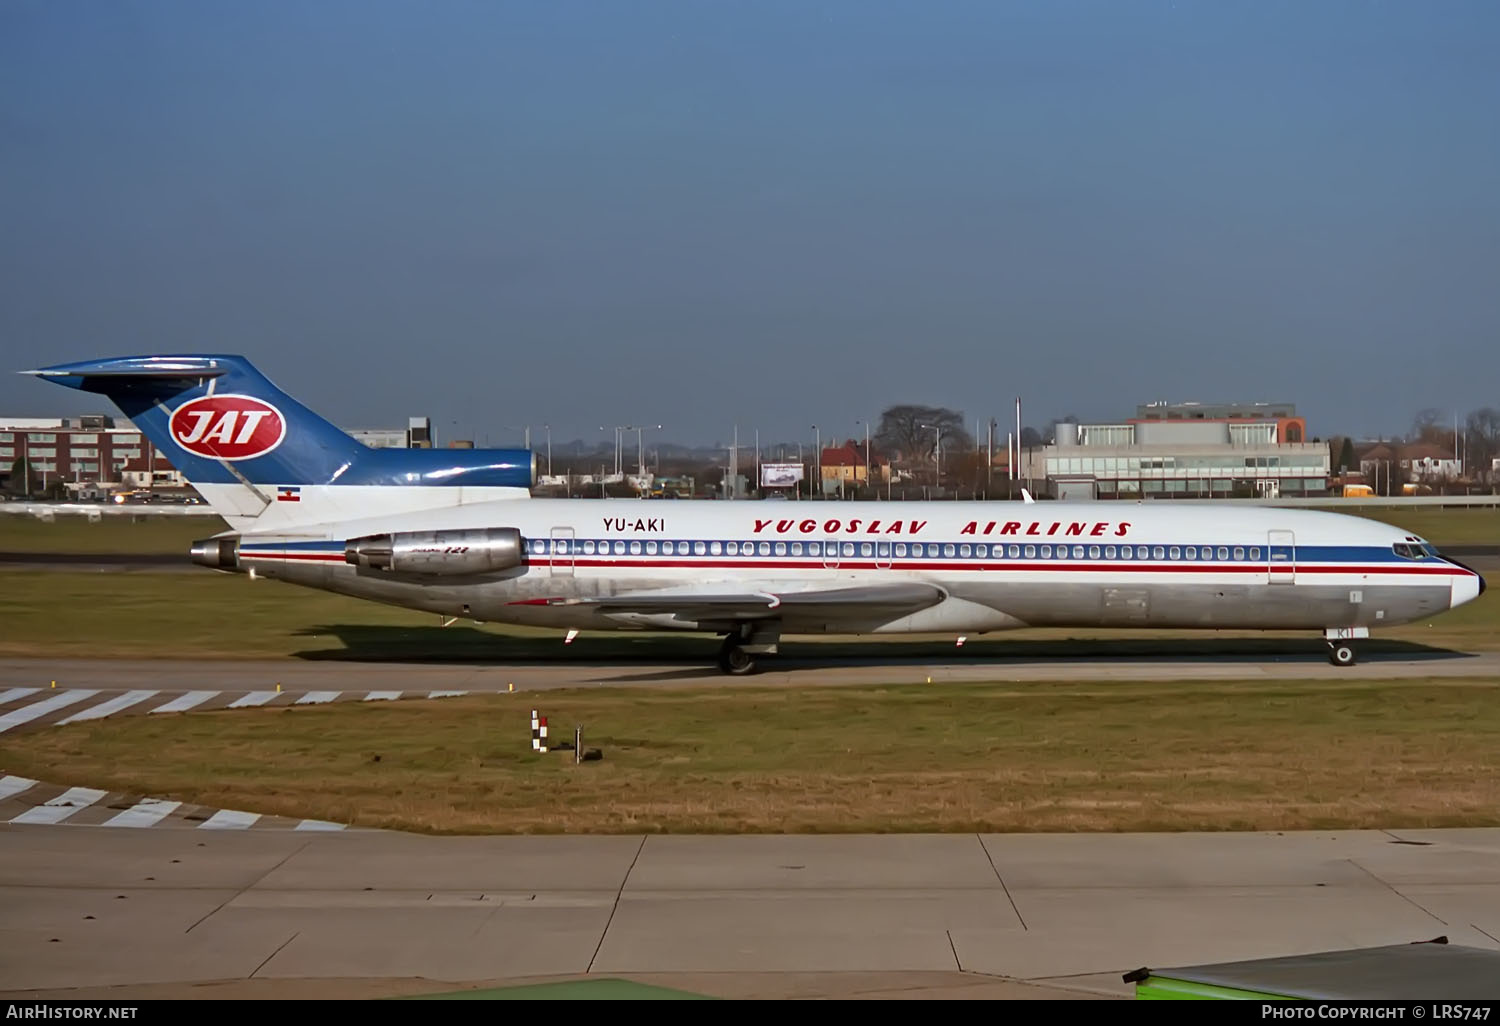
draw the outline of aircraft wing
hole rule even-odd
[[[605,597],[567,600],[562,604],[589,606],[604,614],[668,615],[684,621],[800,620],[811,619],[827,622],[859,622],[884,620],[906,615],[936,604],[946,598],[945,592],[936,586],[915,582],[797,591],[751,591],[671,590],[628,593]]]

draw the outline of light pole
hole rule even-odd
[[[863,424],[865,430],[866,480],[867,486],[873,487],[873,483],[871,461],[871,451],[869,429],[870,426],[868,421],[856,419],[856,427]]]
[[[821,491],[821,447],[820,432],[818,426],[814,424],[812,426],[815,432],[815,464],[814,487],[816,490],[814,496]]]
[[[548,474],[549,478],[552,476],[552,460],[550,434],[550,425],[543,425],[546,431],[547,459]]]
[[[918,427],[925,428],[931,428],[935,430],[936,434],[935,448],[936,470],[936,486],[941,488],[941,429],[940,425],[922,424]]]
[[[651,427],[658,430],[662,428],[661,423],[653,426],[638,426],[634,429],[638,432],[638,464],[639,472],[643,478],[645,471],[643,441],[643,430],[647,427]]]

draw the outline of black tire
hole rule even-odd
[[[1356,653],[1353,646],[1346,643],[1332,646],[1329,657],[1332,664],[1338,666],[1350,666],[1356,663]]]
[[[728,675],[748,675],[757,671],[757,661],[754,655],[746,651],[738,644],[731,640],[722,647],[719,658],[719,665],[721,670]]]

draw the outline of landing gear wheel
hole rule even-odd
[[[1346,642],[1330,646],[1330,652],[1329,657],[1332,664],[1338,666],[1347,666],[1354,665],[1356,661],[1356,653],[1354,647]]]
[[[736,637],[731,636],[726,639],[720,650],[719,665],[723,672],[730,675],[746,675],[754,673],[757,669],[757,661],[754,655],[743,648]]]

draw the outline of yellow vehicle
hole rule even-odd
[[[1347,484],[1343,486],[1342,497],[1367,497],[1374,496],[1374,491],[1371,486],[1363,484]]]

